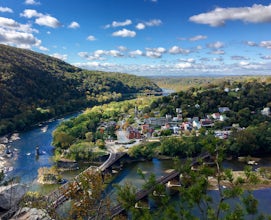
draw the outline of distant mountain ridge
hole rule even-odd
[[[148,91],[162,91],[156,84],[145,78],[127,74],[83,70],[58,59],[39,53],[34,52],[30,50],[21,49],[0,44],[0,134],[4,134],[16,130],[22,130],[33,124],[43,120],[80,109],[84,107],[106,102],[123,99],[123,94],[129,94]]]

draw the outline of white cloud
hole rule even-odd
[[[124,20],[126,21],[121,22],[113,21],[112,23],[112,27],[121,27],[119,26],[123,27],[121,26],[127,26],[132,24],[132,21],[129,19]]]
[[[142,23],[138,23],[136,26],[136,29],[141,30],[145,29],[146,26]]]
[[[261,41],[259,44],[260,47],[265,47],[263,48],[271,49],[271,41]]]
[[[189,38],[190,41],[197,41],[207,39],[207,36],[202,35],[199,35]]]
[[[145,54],[140,50],[137,50],[129,52],[129,56],[131,57],[142,56]]]
[[[230,57],[232,58],[230,59],[235,60],[248,60],[248,58],[243,56],[235,55]]]
[[[240,63],[232,64],[219,63],[217,64],[213,62],[210,63],[205,61],[211,61],[207,58],[203,58],[201,63],[183,61],[174,63],[144,64],[122,64],[110,63],[101,61],[97,62],[75,63],[74,65],[82,68],[96,70],[116,72],[131,73],[139,75],[176,75],[184,76],[195,75],[199,75],[203,76],[210,75],[226,75],[233,74],[237,75],[240,74],[244,74],[244,69],[246,70],[246,74],[250,75],[261,74],[266,74],[270,73],[271,62],[267,63],[250,63],[246,65],[240,65]]]
[[[6,44],[23,48],[31,49],[32,46],[39,47],[41,47],[41,40],[37,39],[33,34],[34,33],[38,33],[38,31],[37,30],[32,28],[30,24],[22,24],[12,19],[3,17],[0,17],[0,43]]]
[[[216,49],[211,52],[212,54],[221,55],[225,54],[225,51],[224,50]]]
[[[264,55],[266,56],[261,56],[261,59],[267,60],[271,60],[271,55]]]
[[[153,58],[161,58],[164,53],[166,53],[166,49],[162,47],[157,47],[159,48],[146,48],[146,53],[144,54],[148,57]]]
[[[189,54],[191,51],[187,49],[180,48],[179,46],[174,46],[170,48],[169,51],[170,54]]]
[[[122,57],[123,55],[120,51],[116,50],[110,50],[108,51],[108,55],[109,55],[113,57]]]
[[[30,5],[39,5],[40,3],[41,2],[37,2],[34,0],[25,0],[25,4]]]
[[[49,51],[49,49],[43,46],[39,46],[41,47],[37,47],[42,51]]]
[[[138,30],[142,30],[146,28],[148,25],[148,27],[159,26],[163,23],[162,22],[160,19],[151,19],[153,20],[145,21],[141,22],[136,25],[136,27]]]
[[[207,44],[208,49],[209,48],[216,49],[223,48],[224,47],[224,43],[219,41],[216,42]]]
[[[124,55],[118,50],[98,50],[94,51],[95,52],[89,54],[88,52],[79,52],[78,55],[82,58],[89,60],[106,60],[105,56],[118,57],[123,57]]]
[[[96,39],[93,35],[89,35],[87,38],[88,41],[95,41]]]
[[[59,27],[61,25],[59,21],[55,18],[49,15],[45,15],[41,17],[40,17],[35,20],[35,23],[41,26],[45,26],[55,28]]]
[[[257,43],[256,43],[252,41],[246,41],[248,42],[244,42],[249,46],[257,46]]]
[[[65,54],[54,53],[54,54],[51,55],[51,56],[56,58],[59,59],[63,60],[63,61],[67,60],[67,57],[69,57]]]
[[[123,46],[119,46],[118,49],[121,51],[127,51],[127,47]]]
[[[174,66],[179,69],[184,69],[192,67],[192,64],[188,62],[181,62],[183,63],[178,63]]]
[[[255,4],[251,7],[221,8],[217,8],[213,11],[196,15],[193,16],[189,18],[190,21],[201,24],[206,24],[214,27],[221,26],[225,24],[227,20],[240,20],[244,22],[257,23],[267,22],[271,22],[271,4],[267,6],[266,6],[259,4]]]
[[[23,13],[20,14],[21,17],[31,18],[36,16],[35,23],[42,26],[46,26],[54,28],[61,26],[60,22],[55,18],[49,15],[44,15],[46,14],[39,13],[35,10],[29,9],[25,9]]]
[[[110,24],[105,25],[104,28],[106,29],[112,27],[122,27],[127,26],[132,24],[132,21],[129,19],[124,20],[126,21],[114,21]]]
[[[144,23],[146,24],[144,25],[149,26],[158,26],[162,24],[162,21],[159,19],[153,19]]]
[[[68,28],[75,29],[80,27],[79,23],[78,23],[74,21],[72,22],[71,22],[69,26],[68,27]]]
[[[40,17],[44,15],[42,13],[38,13],[36,10],[30,9],[25,9],[23,13],[20,14],[21,17],[31,18],[34,17]]]
[[[0,12],[4,12],[13,13],[13,10],[11,8],[5,7],[0,7]]]
[[[134,37],[136,36],[136,32],[134,31],[128,30],[124,28],[124,29],[117,31],[113,33],[112,32],[112,36],[117,37]]]

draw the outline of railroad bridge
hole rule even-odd
[[[154,191],[156,186],[159,184],[162,184],[167,186],[168,187],[176,187],[180,186],[180,177],[181,173],[179,171],[173,170],[173,171],[157,179],[156,178],[156,183],[149,189],[146,190],[144,189],[139,190],[136,194],[136,203],[143,199],[144,199],[149,196],[150,192],[151,193],[154,195],[155,191]],[[193,158],[193,159],[190,165],[191,168],[196,165],[198,165],[199,161],[210,159],[210,154],[208,153],[203,153],[198,156],[199,157]],[[118,204],[111,209],[111,219],[124,212],[126,210],[120,205],[122,204]],[[174,182],[172,183],[171,181],[173,180]]]
[[[123,152],[114,153],[116,152],[111,152],[109,155],[108,159],[101,165],[99,167],[91,166],[85,170],[83,171],[74,178],[74,182],[75,181],[80,178],[79,177],[85,173],[92,172],[101,172],[103,173],[109,171],[107,170],[112,170],[112,166],[122,158],[122,157],[127,154]],[[47,201],[51,206],[52,207],[56,208],[62,204],[68,199],[66,195],[63,193],[67,191],[69,186],[69,182],[67,182],[59,187],[59,188],[53,191],[48,195],[47,196]]]

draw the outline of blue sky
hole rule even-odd
[[[191,76],[220,75],[253,74],[262,75],[271,74],[271,1],[231,0],[224,1],[218,0],[0,0],[0,43],[29,49],[56,57],[69,63],[86,69],[129,73],[139,75],[158,75],[163,76],[174,75]]]

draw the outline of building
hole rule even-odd
[[[219,107],[218,109],[220,113],[223,113],[226,112],[231,110],[227,107]]]
[[[261,109],[261,114],[265,116],[269,116],[270,114],[270,107],[265,107],[265,109],[264,107],[262,111]]]
[[[165,124],[167,121],[165,117],[155,118],[156,117],[153,117],[145,119],[144,123],[145,121],[145,125],[146,124],[157,126],[161,126]]]

